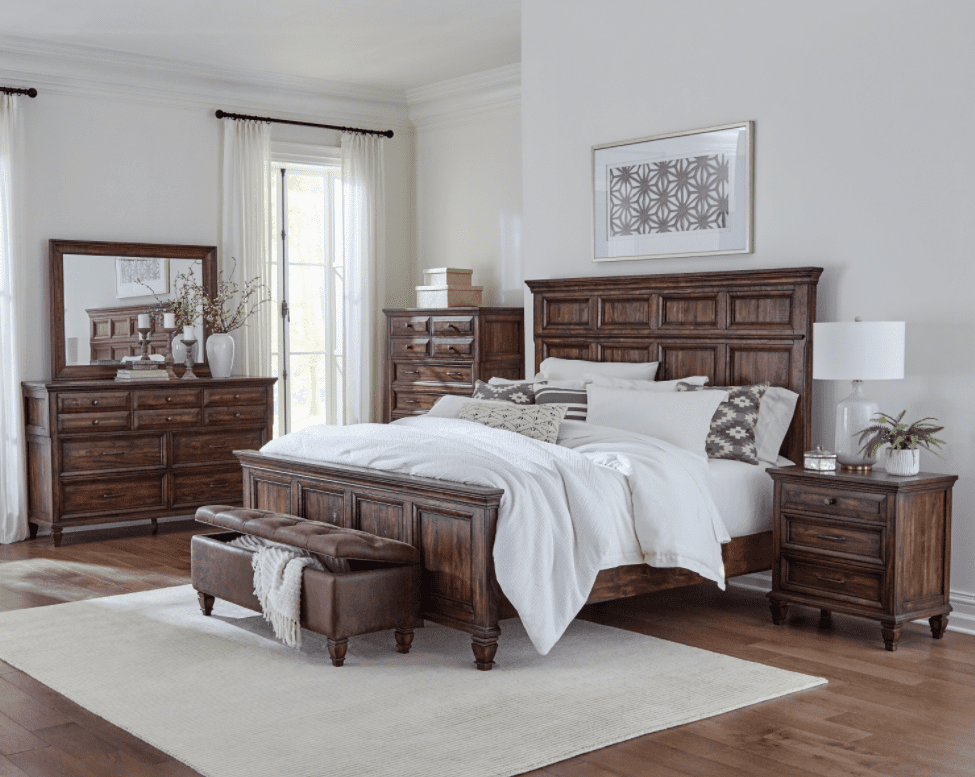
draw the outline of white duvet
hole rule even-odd
[[[685,567],[725,587],[720,544],[730,539],[713,500],[706,461],[670,444],[637,434],[576,422],[563,422],[558,446],[463,420],[420,416],[385,425],[315,426],[270,441],[261,452],[502,488],[505,492],[500,504],[494,556],[498,584],[518,612],[537,651],[546,655],[584,604],[600,569],[634,561],[620,558],[620,535],[635,534],[644,562],[657,567]]]

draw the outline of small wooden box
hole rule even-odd
[[[425,277],[425,286],[456,286],[471,287],[473,270],[469,269],[449,268],[432,268],[423,270]]]

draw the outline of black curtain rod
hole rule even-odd
[[[392,130],[375,130],[305,122],[266,117],[246,115],[231,113],[218,109],[215,114],[218,119],[223,118],[228,118],[238,120],[248,120],[304,126],[329,129],[366,134],[372,134],[391,138],[395,135]]]
[[[5,87],[0,86],[0,92],[8,94],[24,94],[31,98],[37,97],[38,91],[34,88],[27,88]]]

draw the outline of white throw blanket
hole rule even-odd
[[[291,647],[299,648],[301,644],[300,609],[303,569],[308,566],[321,570],[325,568],[321,561],[306,551],[272,542],[249,535],[242,535],[228,544],[253,552],[251,562],[254,573],[253,583],[255,595],[260,602],[264,618],[271,624],[276,637]]]
[[[268,442],[261,452],[503,488],[493,557],[499,585],[518,612],[537,650],[546,655],[587,600],[598,572],[619,552],[612,526],[634,525],[646,562],[658,566],[681,566],[724,585],[720,543],[729,540],[712,497],[707,462],[667,443],[636,434],[582,424],[563,425],[569,432],[558,446],[459,419],[415,417],[387,425],[365,424],[343,427],[313,426]]]

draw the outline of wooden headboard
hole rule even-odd
[[[767,381],[800,394],[792,424],[782,447],[782,455],[799,464],[811,444],[812,333],[816,310],[816,289],[823,268],[804,268],[540,280],[526,282],[534,296],[535,369],[547,357],[614,362],[659,362],[658,381],[707,374],[712,385],[745,385]]]

